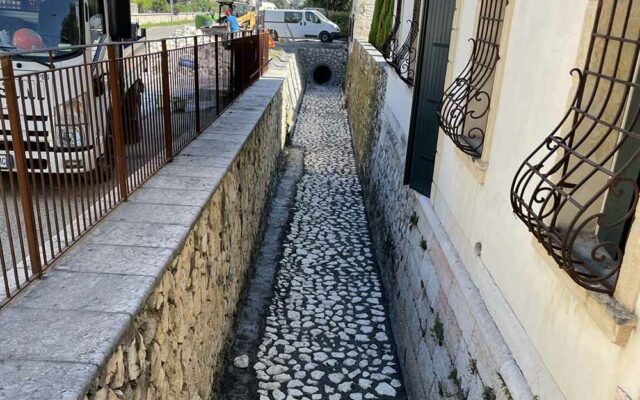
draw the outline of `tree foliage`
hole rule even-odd
[[[370,33],[369,36],[369,42],[380,51],[391,29],[393,17],[394,0],[376,0]]]
[[[279,9],[285,9],[289,8],[289,5],[286,0],[268,0],[271,2]]]
[[[351,7],[351,0],[304,0],[304,7],[310,7],[323,8],[328,11],[350,11]]]
[[[180,12],[187,12],[208,11],[216,7],[216,3],[211,0],[174,0],[174,10]],[[170,0],[135,0],[135,2],[138,6],[140,12],[170,12]]]

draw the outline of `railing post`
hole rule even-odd
[[[169,162],[173,160],[173,137],[172,128],[171,109],[170,94],[169,71],[168,54],[166,42],[166,38],[162,42],[161,66],[162,78],[163,110],[164,119],[165,145],[166,158]]]
[[[233,102],[235,99],[236,88],[235,59],[235,43],[233,39],[229,43],[229,51],[230,55],[229,68],[229,76],[230,74],[229,85],[230,96]]]
[[[18,93],[15,82],[15,78],[12,63],[11,56],[1,56],[2,74],[5,81],[5,90],[7,106],[9,117],[10,129],[14,151],[14,155],[19,189],[29,253],[31,264],[31,269],[33,274],[42,277],[42,267],[37,236],[37,229],[34,215],[33,202],[29,185],[28,174],[28,169],[22,133],[20,114],[18,103]]]
[[[219,44],[219,38],[217,34],[215,36],[215,72],[216,76],[215,81],[216,95],[216,115],[220,115],[220,106],[219,83],[219,48],[218,50]]]
[[[111,98],[112,118],[112,122],[114,129],[114,138],[117,174],[120,193],[122,201],[127,201],[128,196],[127,181],[127,175],[124,140],[123,127],[122,100],[120,89],[120,74],[118,68],[118,63],[116,57],[116,45],[112,44],[108,46],[108,64]]]
[[[194,36],[194,81],[195,89],[194,93],[196,124],[196,129],[197,133],[201,133],[201,123],[200,116],[201,118],[200,105],[200,94],[199,71],[199,59],[198,40],[197,36]]]

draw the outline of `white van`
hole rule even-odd
[[[286,38],[318,38],[323,42],[330,42],[335,39],[340,37],[340,30],[338,26],[321,13],[315,10],[284,9],[264,10],[264,25],[274,36]]]

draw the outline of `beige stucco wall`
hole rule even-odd
[[[522,161],[553,129],[566,111],[573,84],[569,72],[579,61],[585,42],[583,35],[584,24],[592,20],[594,0],[538,1],[510,0],[511,26],[504,31],[502,53],[492,105],[489,127],[490,142],[482,158],[486,165],[475,163],[456,149],[450,140],[441,134],[431,203],[485,300],[494,319],[534,392],[544,399],[557,397],[552,388],[555,383],[567,399],[614,399],[619,385],[633,400],[640,396],[640,334],[635,330],[624,344],[615,344],[601,325],[608,323],[599,319],[588,294],[564,276],[512,213],[508,191],[516,170]],[[477,1],[462,1],[458,38],[451,51],[451,70],[448,83],[460,70],[468,58],[468,39],[474,30]],[[627,245],[629,261],[640,248],[637,239]],[[482,243],[482,254],[478,257],[474,248],[477,243]],[[637,267],[627,262],[622,269]]]

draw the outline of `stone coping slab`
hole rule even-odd
[[[121,204],[55,263],[41,281],[34,283],[0,313],[0,399],[81,399],[99,369],[109,358],[168,266],[176,255],[225,175],[284,81],[283,72],[274,69],[250,88],[199,136],[168,164],[131,195],[128,202]]]

